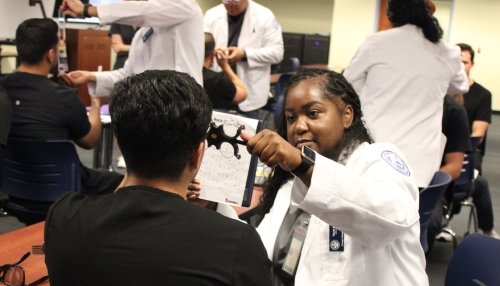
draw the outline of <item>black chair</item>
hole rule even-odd
[[[448,203],[445,206],[444,215],[445,213],[445,219],[442,231],[449,234],[452,238],[454,242],[454,249],[456,246],[456,234],[450,227],[453,216],[459,212],[462,207],[469,207],[469,215],[467,229],[463,236],[469,235],[472,225],[474,232],[478,232],[478,225],[476,208],[471,198],[474,188],[476,176],[474,166],[474,153],[480,141],[480,137],[471,137],[471,151],[465,153],[460,176],[454,183],[454,187],[449,189],[449,193],[445,196]]]
[[[80,162],[72,141],[56,140],[44,140],[46,141],[15,138],[9,138],[6,153],[2,159],[1,177],[2,191],[10,197],[4,205],[5,210],[10,214],[16,216],[21,221],[29,224],[44,220],[49,206],[66,192],[80,192],[81,187],[80,168]]]
[[[496,285],[500,285],[500,240],[476,233],[473,233],[464,238],[454,253],[452,258],[449,264],[445,279],[445,286],[487,285],[491,286]]]
[[[434,174],[434,175],[429,186],[421,191],[419,197],[420,232],[420,241],[423,249],[426,254],[429,248],[427,238],[427,233],[429,222],[430,217],[432,212],[439,202],[444,192],[450,183],[451,181],[451,176],[445,172],[439,171]]]

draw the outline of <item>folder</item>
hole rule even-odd
[[[201,167],[198,173],[198,177],[201,183],[201,189],[200,198],[207,200],[226,204],[246,207],[250,206],[256,174],[258,158],[248,152],[245,145],[237,144],[237,149],[228,143],[222,143],[219,150],[215,145],[209,146],[208,142],[205,143],[205,152]],[[243,132],[255,135],[262,127],[262,121],[238,115],[216,111],[212,112],[212,121],[216,127],[222,127],[226,136],[233,137],[238,133],[238,128],[242,128]],[[237,140],[242,140],[238,136]]]

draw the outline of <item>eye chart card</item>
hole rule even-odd
[[[254,135],[261,129],[261,122],[258,120],[223,112],[213,111],[211,128],[209,131],[208,139],[205,145],[205,152],[201,167],[198,173],[202,189],[199,198],[211,201],[233,205],[244,206],[246,207],[250,205],[258,160],[257,156],[252,156],[247,150],[245,145],[236,143],[234,139],[241,141],[241,139],[238,135],[240,131]]]

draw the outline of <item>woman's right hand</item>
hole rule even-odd
[[[68,84],[74,86],[79,86],[88,82],[89,81],[95,81],[95,79],[89,71],[82,71],[78,70],[80,71],[75,71],[68,73],[61,74],[60,77]]]
[[[297,149],[275,132],[267,129],[266,128],[253,136],[243,131],[240,136],[247,144],[247,149],[250,153],[255,155],[265,164],[270,167],[274,167],[278,165],[285,171],[291,171],[301,164],[301,153],[299,149]]]

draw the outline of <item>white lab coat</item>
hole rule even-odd
[[[433,175],[439,169],[445,143],[441,134],[444,95],[449,94],[454,95],[468,91],[467,78],[460,59],[460,48],[442,43],[434,44],[426,40],[420,28],[409,24],[400,27],[377,33],[369,37],[359,49],[344,73],[345,77],[353,86],[359,95],[366,125],[375,141],[393,143],[403,152],[415,172],[415,177],[419,187],[427,187]]]
[[[123,68],[113,71],[95,73],[97,79],[96,83],[89,83],[89,94],[100,96],[108,96],[115,83],[131,75],[141,73],[146,70],[173,70],[188,73],[201,85],[203,84],[202,71],[204,52],[203,16],[200,8],[195,0],[150,0],[148,1],[128,1],[112,4],[97,6],[99,18],[104,23],[116,22],[122,24],[140,26],[132,41],[128,59]],[[152,26],[153,32],[144,42],[143,38]]]
[[[256,110],[266,105],[270,88],[270,70],[271,64],[279,63],[282,60],[284,51],[281,28],[274,15],[271,10],[251,0],[248,0],[248,5],[238,42],[238,47],[244,49],[248,58],[247,62],[241,61],[237,63],[237,74],[245,84],[248,90],[248,95],[246,99],[238,105],[241,110],[246,112]],[[223,4],[221,4],[210,9],[205,13],[204,22],[204,30],[213,34],[215,39],[216,47],[227,47],[228,41],[228,27],[227,12]]]
[[[270,259],[272,259],[276,238],[284,217],[291,203],[310,213],[311,217],[298,266],[295,279],[295,286],[358,285],[408,286],[415,285],[428,285],[428,280],[425,270],[425,257],[419,241],[420,230],[418,209],[419,193],[414,181],[412,172],[399,151],[391,144],[376,143],[372,144],[364,143],[355,150],[345,166],[317,154],[309,190],[299,179],[285,183],[279,191],[272,208],[257,228]],[[329,252],[329,224],[344,232],[344,252]]]

